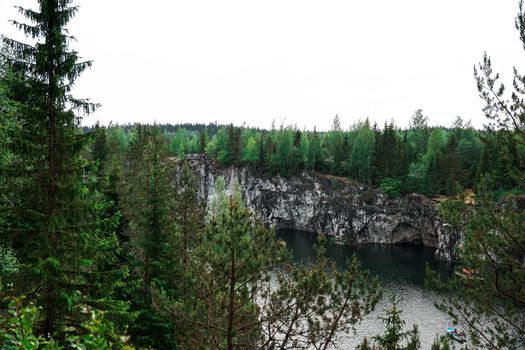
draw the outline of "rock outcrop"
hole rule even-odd
[[[436,204],[424,196],[413,194],[394,199],[388,199],[381,191],[340,178],[308,175],[287,178],[258,176],[245,167],[241,168],[232,167],[220,168],[212,161],[196,157],[188,160],[195,173],[199,186],[198,193],[200,198],[209,204],[216,195],[214,185],[217,178],[223,176],[227,191],[233,191],[234,187],[238,186],[248,207],[267,225],[280,229],[286,228],[326,234],[333,237],[339,242],[349,244],[372,243],[383,243],[392,244],[401,243],[421,245],[436,248],[436,258],[444,260],[454,260],[454,253],[459,237],[449,226],[441,221],[437,214]]]

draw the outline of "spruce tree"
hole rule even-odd
[[[199,202],[197,195],[197,183],[191,168],[187,162],[183,162],[178,168],[177,179],[175,185],[174,212],[175,214],[174,219],[180,231],[182,246],[181,250],[185,266],[189,263],[191,252],[196,248],[203,220],[204,211]]]
[[[179,250],[180,230],[175,220],[176,215],[175,206],[176,191],[172,182],[175,176],[175,167],[168,155],[168,147],[158,127],[137,125],[129,149],[127,160],[128,165],[125,173],[124,182],[120,188],[122,200],[123,212],[127,225],[124,231],[129,240],[126,248],[133,288],[129,291],[132,311],[137,314],[137,319],[130,328],[130,334],[137,345],[159,348],[173,348],[175,345],[173,324],[163,319],[154,307],[154,295],[160,290],[176,298],[182,273],[180,268],[182,257]]]
[[[14,25],[32,39],[33,45],[2,37],[5,48],[1,55],[9,73],[3,76],[8,98],[19,106],[15,118],[20,121],[22,127],[11,150],[17,156],[17,162],[1,172],[10,177],[19,177],[20,181],[13,182],[17,190],[10,192],[9,202],[15,204],[2,213],[10,218],[7,222],[2,220],[1,234],[3,239],[11,241],[18,252],[22,264],[16,285],[19,293],[30,295],[44,313],[38,330],[46,334],[61,332],[68,326],[77,327],[81,321],[80,307],[91,307],[121,312],[124,306],[114,300],[112,290],[119,280],[122,272],[112,268],[118,243],[113,231],[118,222],[117,217],[101,218],[107,204],[99,193],[93,190],[88,162],[82,155],[87,139],[79,130],[80,117],[78,113],[90,113],[98,107],[87,100],[72,97],[71,92],[76,80],[85,69],[91,66],[91,61],[82,61],[77,53],[68,47],[72,39],[66,27],[79,9],[69,0],[40,0],[35,10],[18,7],[19,11],[29,22],[12,21]]]

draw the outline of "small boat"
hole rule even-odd
[[[446,332],[447,330],[447,334],[455,340],[462,343],[466,341],[466,337],[464,331],[460,330],[456,328],[451,327],[447,327]]]
[[[479,277],[479,274],[477,270],[467,268],[463,268],[462,271],[455,271],[455,274],[460,277],[466,279],[473,279],[480,280],[483,278]]]

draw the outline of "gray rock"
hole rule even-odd
[[[438,217],[436,203],[422,195],[416,194],[406,195],[396,199],[389,199],[381,191],[359,184],[355,184],[344,179],[327,176],[313,176],[308,174],[286,178],[278,176],[270,177],[259,176],[246,167],[233,167],[223,168],[216,166],[213,161],[203,158],[190,158],[189,162],[196,175],[199,186],[198,196],[209,205],[216,195],[214,184],[219,175],[224,178],[227,191],[231,191],[238,185],[246,204],[266,225],[279,229],[294,229],[325,234],[334,237],[338,242],[346,244],[376,243],[391,244],[402,243],[436,247],[435,257],[442,260],[455,260],[456,256],[454,251],[459,241],[460,235]]]

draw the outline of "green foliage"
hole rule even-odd
[[[245,148],[243,154],[242,161],[245,162],[250,165],[256,165],[259,161],[259,152],[260,146],[257,142],[255,137],[251,136],[248,140]]]
[[[525,189],[523,155],[522,146],[525,134],[524,114],[525,106],[523,99],[525,78],[514,69],[513,93],[507,99],[504,86],[498,83],[499,75],[493,73],[491,59],[485,53],[482,63],[474,70],[478,89],[485,102],[484,112],[490,121],[480,164],[480,180],[475,205],[468,205],[462,198],[444,203],[440,210],[442,217],[461,233],[461,244],[457,247],[460,261],[458,268],[468,272],[463,279],[456,276],[448,281],[442,281],[437,274],[429,271],[427,284],[444,292],[442,301],[439,306],[457,320],[462,320],[467,326],[470,343],[478,347],[518,349],[525,347],[525,234],[525,213],[522,196],[508,196],[495,201],[492,191],[511,186],[517,191]],[[521,0],[515,24],[525,45],[525,10]]]
[[[125,180],[120,187],[124,218],[128,224],[124,232],[129,239],[126,246],[128,263],[130,267],[133,288],[129,291],[132,311],[137,314],[137,319],[130,328],[130,334],[135,342],[142,346],[161,347],[166,346],[175,347],[173,324],[162,319],[153,305],[153,296],[157,289],[162,289],[170,295],[176,295],[182,274],[181,267],[181,259],[184,255],[179,242],[181,234],[178,222],[174,220],[177,214],[174,199],[178,195],[172,181],[176,166],[168,156],[168,145],[158,127],[143,126],[139,125],[131,142],[127,159],[128,166],[125,175]]]
[[[375,138],[374,133],[370,126],[368,119],[364,122],[360,123],[357,127],[357,132],[356,137],[353,143],[349,165],[349,173],[352,178],[363,183],[371,183],[372,177],[372,171],[375,142]]]
[[[380,183],[382,179],[395,177],[399,177],[406,173],[406,169],[407,164],[405,150],[397,134],[393,123],[387,124],[385,122],[383,133],[382,133],[375,129],[375,142],[374,165],[374,181],[376,184]]]
[[[406,192],[410,192],[427,193],[427,169],[423,163],[424,162],[415,162],[410,164],[407,176],[405,182],[404,186]]]
[[[456,348],[451,344],[452,340],[449,336],[443,336],[439,337],[436,337],[431,347],[431,350],[451,350]],[[464,349],[468,349],[465,345]]]
[[[308,266],[293,264],[283,242],[275,241],[273,231],[266,229],[242,203],[242,199],[236,190],[231,197],[224,191],[224,180],[218,179],[216,188],[217,195],[211,206],[200,244],[194,250],[187,266],[191,291],[178,300],[161,292],[158,296],[159,309],[167,310],[166,314],[177,326],[181,348],[204,349],[210,348],[225,349],[248,348],[252,349],[297,348],[313,346],[319,349],[328,349],[342,332],[346,332],[375,306],[381,294],[377,280],[370,280],[367,272],[361,271],[357,259],[349,260],[347,270],[337,271],[334,262],[324,256],[325,250],[319,246],[317,260]]]
[[[389,198],[396,198],[400,196],[401,190],[401,181],[397,179],[393,178],[386,178],[381,181],[380,188]]]
[[[117,267],[118,241],[114,232],[119,220],[118,216],[107,216],[107,208],[110,204],[97,187],[96,168],[88,158],[87,144],[90,138],[80,133],[79,124],[81,119],[75,112],[89,113],[96,109],[97,105],[72,97],[71,92],[79,75],[91,65],[91,61],[81,61],[77,53],[69,48],[70,35],[66,27],[78,10],[70,1],[50,2],[41,0],[35,10],[18,9],[30,24],[17,24],[17,28],[33,39],[30,45],[3,37],[1,86],[2,86],[1,129],[8,133],[6,144],[8,159],[2,163],[2,186],[8,185],[10,190],[2,191],[0,229],[3,241],[16,248],[21,267],[13,277],[13,290],[9,293],[15,295],[30,294],[38,307],[42,307],[43,321],[38,324],[42,333],[63,333],[67,327],[79,323],[78,306],[87,305],[108,311],[114,319],[126,317],[126,305],[116,300],[113,291],[126,273],[126,268]],[[103,154],[97,150],[97,158]]]
[[[405,325],[405,321],[400,316],[402,311],[398,307],[399,300],[395,295],[391,295],[390,298],[391,308],[387,310],[384,310],[384,316],[379,316],[379,317],[386,327],[385,332],[381,335],[374,336],[373,338],[375,342],[373,346],[369,345],[368,340],[365,338],[358,349],[363,350],[416,350],[420,348],[419,334],[417,325],[414,325],[412,331],[403,331],[403,326]]]
[[[267,131],[233,126],[220,127],[210,139],[203,128],[198,132],[190,128],[173,127],[175,131],[165,135],[170,141],[170,152],[180,158],[192,153],[205,153],[221,165],[249,166],[269,175],[294,176],[304,171],[326,173],[338,176],[348,176],[354,180],[379,186],[384,178],[398,178],[401,182],[401,193],[417,192],[429,195],[455,195],[460,188],[476,188],[483,177],[486,184],[491,184],[494,191],[511,190],[516,184],[512,179],[519,176],[512,168],[523,163],[525,146],[512,146],[502,137],[496,137],[501,130],[493,134],[475,130],[460,118],[449,128],[427,126],[428,119],[419,109],[412,118],[409,130],[397,130],[393,123],[385,124],[382,131],[375,124],[372,128],[368,121],[358,123],[348,130],[343,130],[338,115],[334,120],[333,129],[327,132],[301,131],[293,126],[283,126]],[[123,140],[118,142],[125,145],[130,136],[120,135]],[[122,131],[121,127],[111,127],[112,130]],[[501,141],[487,142],[492,139]]]
[[[4,246],[5,245],[0,245],[0,282],[3,277],[8,276],[19,271],[20,267],[20,264],[12,248]]]
[[[73,334],[67,336],[60,342],[52,338],[46,338],[36,335],[34,331],[35,324],[40,320],[41,314],[41,310],[33,305],[24,306],[22,297],[9,304],[7,314],[0,315],[0,348],[5,350],[12,349],[35,350],[57,350],[66,348],[83,350],[94,349],[106,350],[115,349],[131,350],[135,349],[127,344],[127,337],[118,335],[115,331],[113,324],[104,318],[103,313],[92,312]]]
[[[426,152],[427,148],[427,144],[429,136],[428,123],[428,117],[423,115],[422,109],[418,109],[413,115],[410,121],[410,127],[412,132],[410,133],[409,138],[412,149],[410,162],[416,160]]]
[[[442,217],[463,233],[463,244],[458,250],[461,262],[458,269],[468,269],[472,271],[472,277],[464,278],[456,277],[449,281],[441,281],[435,273],[429,273],[428,284],[445,292],[449,297],[445,297],[440,307],[457,319],[465,320],[469,329],[467,333],[473,344],[479,346],[519,348],[524,346],[525,325],[524,321],[525,299],[525,269],[523,263],[525,240],[523,233],[525,229],[525,212],[516,210],[514,206],[516,198],[508,198],[497,204],[486,198],[478,197],[476,207],[467,205],[461,200],[445,202],[440,211]]]

